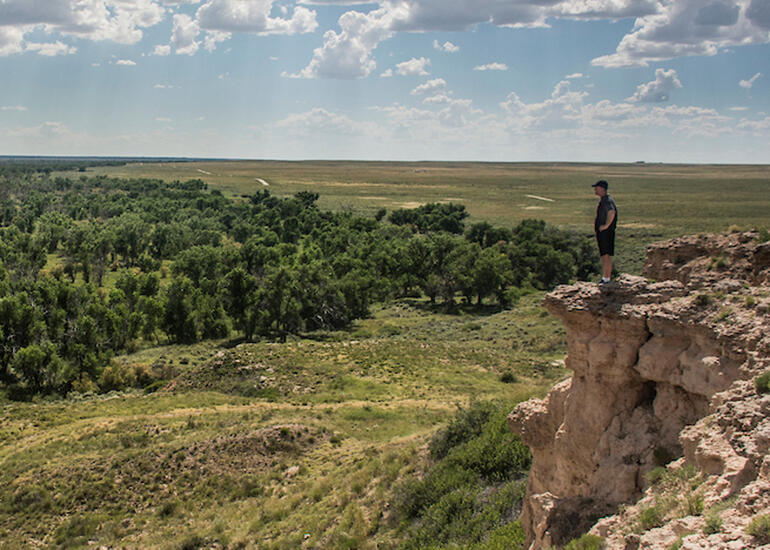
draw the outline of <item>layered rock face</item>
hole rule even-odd
[[[509,415],[509,425],[533,451],[533,462],[521,520],[531,549],[559,547],[591,528],[599,518],[613,515],[621,504],[638,502],[648,487],[647,474],[655,467],[681,457],[709,476],[703,492],[708,503],[745,492],[762,495],[764,485],[770,486],[770,414],[770,396],[756,393],[752,379],[770,366],[770,244],[759,244],[752,232],[732,235],[687,237],[649,247],[644,277],[623,276],[606,287],[587,283],[559,287],[544,300],[548,310],[562,320],[567,330],[568,352],[565,363],[574,376],[555,386],[546,399],[523,402]],[[608,518],[593,530],[613,541],[612,548],[626,548],[621,521]],[[738,527],[770,501],[770,491],[747,506]],[[645,538],[637,536],[630,548],[660,547],[660,536],[646,546]],[[697,548],[727,547],[716,541]]]

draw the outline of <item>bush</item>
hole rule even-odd
[[[167,518],[172,516],[176,514],[178,510],[181,503],[178,498],[174,498],[165,501],[158,510],[158,515],[163,518]]]
[[[664,466],[658,466],[652,470],[647,474],[647,478],[651,485],[655,485],[664,479],[665,475],[667,471]]]
[[[761,394],[764,393],[770,393],[770,371],[769,371],[755,378],[755,387],[757,392]]]
[[[686,495],[684,503],[684,513],[689,516],[698,516],[703,513],[704,505],[704,501],[702,496],[698,494],[692,494]]]
[[[492,531],[487,539],[481,542],[468,546],[466,550],[522,550],[525,540],[525,535],[519,521],[505,524]]]
[[[460,408],[451,423],[445,428],[438,431],[431,440],[429,445],[430,455],[433,460],[439,460],[447,456],[453,448],[479,435],[495,409],[494,404],[487,402],[472,402],[468,409]]]
[[[510,523],[518,515],[524,494],[523,478],[531,462],[529,451],[507,428],[506,416],[510,407],[504,404],[478,402],[465,409],[460,409],[449,426],[436,434],[431,442],[431,455],[437,462],[427,469],[422,479],[406,479],[395,487],[392,501],[395,518],[402,521],[410,532],[402,545],[403,549],[424,549],[436,544],[457,545],[480,544],[495,527]],[[516,548],[501,543],[505,536],[499,535],[498,548]]]
[[[603,550],[606,546],[605,538],[598,536],[589,534],[585,534],[579,538],[573,540],[566,545],[565,550]]]
[[[642,508],[638,519],[641,530],[646,531],[656,527],[660,527],[663,523],[663,514],[660,505],[655,505]]]
[[[133,368],[129,366],[117,363],[114,363],[104,368],[98,382],[101,391],[105,392],[120,390],[133,386],[136,382],[136,376]]]
[[[770,514],[766,514],[764,515],[755,517],[746,528],[745,532],[756,539],[761,544],[765,544],[770,543]]]
[[[706,307],[712,304],[714,300],[713,296],[709,294],[699,294],[695,296],[695,302],[698,306],[702,307]]]
[[[505,371],[500,377],[500,381],[504,383],[515,383],[519,382],[517,376],[510,370]]]
[[[712,513],[707,516],[703,529],[703,533],[707,535],[715,534],[720,532],[722,528],[722,518],[718,514]]]
[[[205,538],[198,534],[191,534],[186,537],[180,544],[180,550],[197,550],[205,546],[206,542]]]

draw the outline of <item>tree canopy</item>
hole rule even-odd
[[[509,229],[478,221],[465,229],[468,213],[462,204],[431,204],[372,217],[320,210],[316,193],[302,192],[292,197],[276,197],[265,189],[241,198],[228,198],[199,180],[165,182],[157,180],[79,176],[76,180],[52,175],[45,169],[4,165],[0,173],[0,383],[11,397],[70,392],[73,388],[114,388],[117,380],[109,362],[114,355],[134,348],[139,341],[187,343],[236,334],[247,339],[264,338],[284,340],[290,335],[322,329],[337,330],[368,314],[371,303],[420,294],[451,309],[458,301],[480,304],[487,299],[505,307],[513,305],[523,288],[544,289],[592,274],[597,260],[591,240],[529,219]]]

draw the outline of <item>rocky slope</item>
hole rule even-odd
[[[607,286],[585,283],[560,287],[546,297],[545,306],[563,321],[567,331],[568,353],[564,363],[575,374],[552,389],[547,398],[520,404],[509,416],[510,427],[530,446],[534,457],[522,519],[529,549],[560,547],[585,531],[604,537],[610,548],[664,548],[681,543],[681,548],[746,548],[759,546],[761,542],[743,531],[752,518],[770,512],[770,395],[755,390],[755,377],[770,369],[770,243],[758,244],[756,233],[735,233],[725,236],[710,235],[686,237],[649,246],[644,277],[623,276]]]

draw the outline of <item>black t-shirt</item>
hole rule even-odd
[[[616,205],[613,199],[608,195],[604,195],[600,200],[597,209],[595,221],[595,232],[599,232],[599,227],[605,224],[606,222],[609,211],[614,210],[615,212],[615,216],[613,221],[607,230],[614,231],[616,227],[618,219],[618,214]]]

